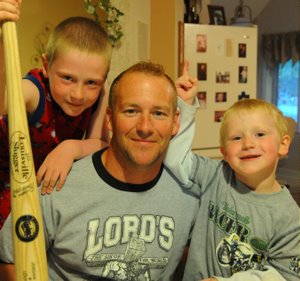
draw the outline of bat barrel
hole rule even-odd
[[[22,79],[18,47],[16,27],[16,23],[7,21],[3,23],[2,30],[3,34],[7,97],[9,133],[10,161],[10,181],[11,195],[12,217],[12,229],[14,252],[14,259],[17,281],[34,280],[42,281],[48,280],[47,265],[43,225],[36,178],[28,125],[27,116],[24,97],[22,89]]]

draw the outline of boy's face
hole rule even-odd
[[[44,75],[49,78],[49,81],[51,94],[56,103],[60,106],[65,113],[70,116],[78,116],[86,109],[92,106],[98,98],[105,81],[107,72],[109,66],[109,62],[106,57],[95,54],[90,54],[74,49],[69,49],[64,52],[59,54],[48,69],[47,62],[44,62]]]
[[[238,179],[246,183],[250,178],[254,179],[265,178],[275,175],[277,164],[280,157],[288,153],[289,143],[289,137],[286,136],[281,139],[272,117],[267,113],[261,110],[256,110],[252,111],[243,111],[232,114],[226,127],[226,135],[224,147],[221,148],[224,158],[235,172]]]
[[[178,113],[174,107],[174,90],[166,78],[156,77],[142,73],[129,73],[124,76],[116,87],[115,91],[117,91],[115,101],[114,111],[108,110],[108,124],[113,133],[111,144],[114,149],[118,154],[118,161],[129,167],[141,167],[149,169],[156,167],[160,167],[171,137],[177,133],[178,129]]]

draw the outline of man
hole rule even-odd
[[[177,133],[179,125],[179,115],[176,102],[177,98],[175,85],[165,73],[161,66],[150,63],[138,63],[120,74],[114,81],[111,87],[107,120],[108,126],[112,133],[112,139],[109,147],[75,163],[62,190],[40,198],[44,220],[48,262],[49,280],[94,280],[100,277],[106,277],[115,280],[170,280],[182,255],[198,209],[199,189],[182,189],[175,178],[162,164],[170,139]],[[10,218],[8,220],[0,234],[0,260],[3,262],[0,267],[0,276],[4,276],[13,266],[11,238]],[[5,280],[15,280],[11,277]]]

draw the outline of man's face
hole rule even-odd
[[[126,74],[122,78],[115,90],[117,92],[115,102],[114,111],[108,110],[108,124],[113,133],[111,145],[115,152],[118,162],[130,167],[145,168],[160,167],[171,137],[177,133],[178,129],[178,113],[174,107],[174,91],[167,78],[156,77],[139,72]]]

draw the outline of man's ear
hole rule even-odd
[[[106,111],[106,115],[105,115],[107,127],[110,132],[114,131],[113,130],[112,120],[113,116],[113,115],[112,111],[110,107],[107,107]]]
[[[43,74],[46,78],[50,78],[48,76],[48,61],[45,53],[43,53],[42,56],[42,61],[43,66],[42,68]]]
[[[290,142],[291,140],[289,135],[285,135],[281,140],[278,153],[279,157],[281,158],[287,155],[289,151]]]

